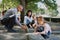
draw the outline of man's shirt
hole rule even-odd
[[[15,21],[20,27],[21,25],[18,19],[20,17],[20,13],[18,13],[17,8],[12,8],[8,10],[7,11],[4,16],[3,18],[11,17],[10,18],[14,16],[15,16]]]

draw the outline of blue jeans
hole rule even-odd
[[[49,30],[47,34],[42,34],[40,35],[44,37],[44,39],[50,38],[49,37],[51,33]]]
[[[28,28],[30,28],[29,23],[30,25],[30,21],[28,20],[26,20],[26,24]]]
[[[30,25],[32,26],[35,22],[33,19],[31,23],[28,19],[27,19],[26,23],[29,29],[30,28],[29,24]]]

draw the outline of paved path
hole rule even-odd
[[[28,36],[26,35],[27,33],[24,33],[22,30],[20,30],[20,27],[17,26],[14,27],[14,29],[16,29],[18,32],[17,33],[10,33],[5,31],[4,26],[2,26],[0,25],[0,40],[45,40],[43,38],[41,35],[39,36],[39,35],[29,35]],[[52,34],[48,40],[60,40],[60,34]],[[32,34],[33,31],[30,31],[33,30],[32,28],[29,32]],[[56,31],[58,33],[59,31]],[[53,26],[55,26],[55,24]],[[60,26],[60,25],[59,25]],[[60,27],[59,28],[60,28]],[[22,32],[22,33],[21,32]]]
[[[29,35],[29,37],[26,37],[28,36],[22,33],[0,33],[0,40],[40,40],[44,40],[42,36],[36,35],[31,34],[33,35]],[[60,40],[60,35],[56,35],[52,34],[48,40]],[[28,38],[29,38],[30,39],[28,39]]]

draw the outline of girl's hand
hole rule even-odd
[[[34,32],[34,34],[39,35],[37,34],[41,34],[38,32]]]

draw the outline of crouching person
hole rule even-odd
[[[32,16],[32,11],[30,10],[28,10],[25,17],[24,18],[24,24],[26,24],[28,28],[32,28],[32,26],[34,23]]]
[[[8,10],[7,11],[3,18],[4,19],[3,22],[5,19],[5,24],[4,22],[5,28],[6,28],[8,32],[15,32],[17,31],[13,29],[14,24],[16,24],[21,27],[23,27],[20,22],[20,13],[23,9],[22,5],[18,5],[16,8],[12,8]]]
[[[44,39],[50,38],[49,37],[51,33],[51,28],[48,23],[44,22],[44,20],[42,16],[41,15],[38,19],[37,17],[37,26],[35,28],[35,32],[37,32],[37,34],[41,34],[41,37],[42,35]]]

